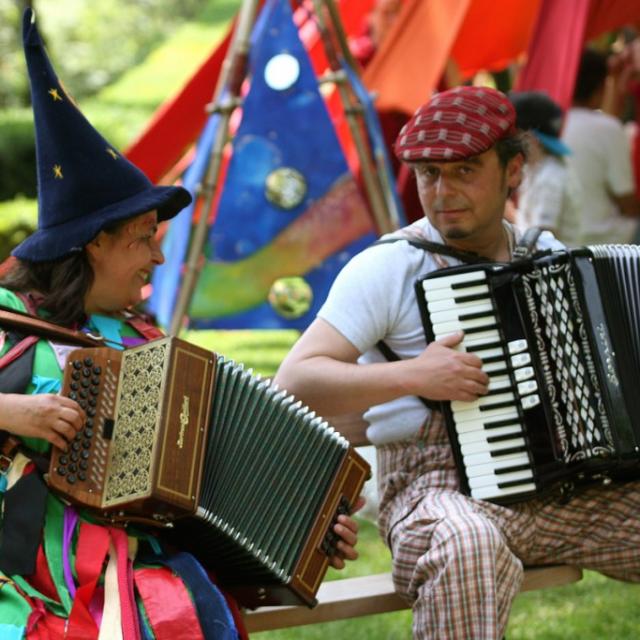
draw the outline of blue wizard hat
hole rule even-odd
[[[143,172],[125,158],[93,128],[64,90],[47,56],[31,10],[27,8],[23,17],[23,43],[30,80],[35,127],[38,185],[38,229],[13,251],[13,255],[21,259],[32,261],[54,260],[81,249],[109,224],[157,209],[159,221],[170,219],[191,202],[191,195],[182,187],[153,185]]]

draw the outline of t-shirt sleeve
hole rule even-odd
[[[393,282],[402,283],[404,278],[402,260],[394,260],[403,242],[384,245],[379,245],[368,249],[354,257],[342,270],[338,275],[332,286],[326,301],[319,311],[318,316],[333,326],[362,353],[366,352],[388,333],[398,312],[401,285],[394,287]]]

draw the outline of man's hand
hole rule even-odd
[[[408,367],[407,374],[411,394],[421,396],[432,400],[473,401],[487,393],[489,380],[487,374],[481,370],[482,362],[476,355],[452,349],[461,342],[464,336],[461,330],[431,343],[427,347],[419,356],[406,362],[411,363]]]
[[[358,523],[350,516],[340,515],[334,529],[335,533],[343,539],[337,542],[337,553],[330,557],[330,564],[335,568],[340,570],[345,567],[345,560],[354,560],[358,558],[358,553],[355,549],[357,542]],[[353,510],[354,513],[363,507],[365,503],[365,498],[360,496]]]
[[[44,439],[60,449],[67,450],[67,442],[72,441],[78,431],[82,429],[86,419],[86,414],[76,402],[66,397],[52,394],[27,395],[17,394],[0,394],[0,428],[5,430],[15,435]]]

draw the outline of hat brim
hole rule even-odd
[[[560,156],[570,155],[572,150],[559,138],[540,132],[539,130],[533,129],[533,133],[539,141],[547,150],[555,155]]]
[[[80,251],[109,224],[137,216],[148,211],[157,210],[159,222],[170,219],[190,203],[192,198],[189,192],[182,187],[153,185],[140,193],[98,210],[58,225],[39,229],[27,238],[12,251],[12,255],[20,259],[36,262],[55,260],[72,253]]]

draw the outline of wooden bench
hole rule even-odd
[[[317,595],[318,605],[312,609],[300,606],[276,607],[265,607],[245,612],[245,623],[249,633],[320,623],[406,609],[411,606],[395,593],[390,572],[379,574],[330,581],[322,584]],[[525,569],[522,592],[564,585],[579,581],[582,577],[582,569],[564,565],[542,567],[530,567]],[[359,414],[330,419],[330,422],[355,446],[369,445],[365,434],[366,424]]]

